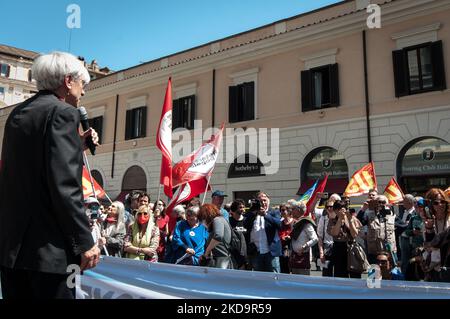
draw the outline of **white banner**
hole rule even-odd
[[[241,298],[265,299],[270,298],[297,299],[393,299],[450,299],[450,284],[421,282],[387,281],[382,281],[379,288],[369,288],[365,279],[349,279],[280,274],[250,271],[228,270],[194,266],[189,266],[155,263],[110,257],[102,257],[101,263],[93,270],[87,271],[81,276],[81,287],[77,287],[77,299],[113,299],[124,298],[129,299],[182,298],[186,299]]]

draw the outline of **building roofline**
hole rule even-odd
[[[193,47],[180,51],[164,56],[159,57],[149,61],[126,68],[115,71],[101,78],[102,79],[114,75],[118,73],[123,72],[137,68],[143,66],[154,63],[158,61],[172,57],[210,45],[218,42],[227,40],[259,30],[281,23],[296,19],[305,16],[319,12],[333,7],[342,5],[350,2],[354,2],[354,0],[341,0],[341,1],[322,7],[293,16],[272,22],[261,26],[228,36],[221,38]]]
[[[20,57],[28,59],[32,61],[34,60],[34,58],[40,55],[40,53],[33,51],[24,49],[9,45],[0,43],[0,47],[2,46],[16,50],[19,52],[22,52],[26,54],[23,54],[23,55],[10,52],[7,52],[0,50],[0,54],[7,55],[13,57]],[[35,55],[35,57],[30,57],[33,55]]]

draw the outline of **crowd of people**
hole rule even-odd
[[[440,189],[432,188],[422,198],[407,194],[399,205],[390,205],[388,199],[374,190],[370,191],[366,202],[358,209],[350,208],[349,198],[343,198],[336,193],[329,196],[319,194],[312,212],[308,212],[305,202],[293,199],[272,207],[268,193],[260,192],[248,203],[238,199],[223,205],[226,195],[221,191],[213,192],[211,202],[202,205],[197,198],[173,208],[169,216],[166,212],[166,204],[162,199],[153,204],[149,194],[141,191],[133,191],[127,195],[124,204],[116,200],[107,208],[91,197],[85,201],[86,211],[90,219],[94,239],[106,255],[166,263],[234,269],[309,275],[313,265],[326,277],[360,278],[370,265],[378,265],[383,279],[419,281],[450,282],[448,268],[450,264],[450,206],[448,196]]]

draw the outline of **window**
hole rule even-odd
[[[4,95],[5,89],[4,87],[0,87],[0,95]]]
[[[30,69],[28,72],[28,81],[31,82],[32,82],[32,72]]]
[[[127,110],[126,115],[126,132],[125,139],[128,140],[137,138],[141,138],[146,136],[146,115],[147,107],[142,107],[136,108],[129,110]]]
[[[244,121],[255,120],[255,82],[246,82],[235,86],[229,86],[229,122],[232,123]]]
[[[195,94],[190,96],[184,97],[177,99],[173,101],[173,113],[172,128],[174,129],[182,127],[188,129],[193,129],[194,127],[195,113],[196,109],[195,102]]]
[[[334,107],[339,106],[339,94],[338,71],[338,64],[331,64],[322,66],[303,71],[301,73],[302,112],[305,112],[330,107]]]
[[[103,116],[99,116],[88,120],[89,122],[90,127],[91,127],[97,132],[100,144],[102,143],[102,139],[103,123]]]
[[[8,78],[10,74],[10,66],[7,64],[0,64],[0,76],[5,77],[7,77]]]
[[[442,41],[438,41],[405,48],[393,52],[393,58],[395,85],[395,91],[396,97],[398,97],[431,91],[442,90],[446,89]]]

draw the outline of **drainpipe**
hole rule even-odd
[[[215,125],[215,71],[217,70],[213,69],[212,89],[212,126],[210,127],[214,127]]]
[[[371,137],[370,116],[369,92],[368,83],[367,61],[367,57],[366,36],[366,30],[362,30],[363,43],[363,47],[364,69],[364,74],[365,96],[365,101],[367,132],[368,154],[369,162],[372,162],[372,158]]]
[[[119,96],[117,93],[116,98],[115,119],[114,130],[113,148],[112,155],[112,163],[111,174],[111,178],[114,178],[115,157],[116,144],[117,128],[118,114],[119,100]]]

